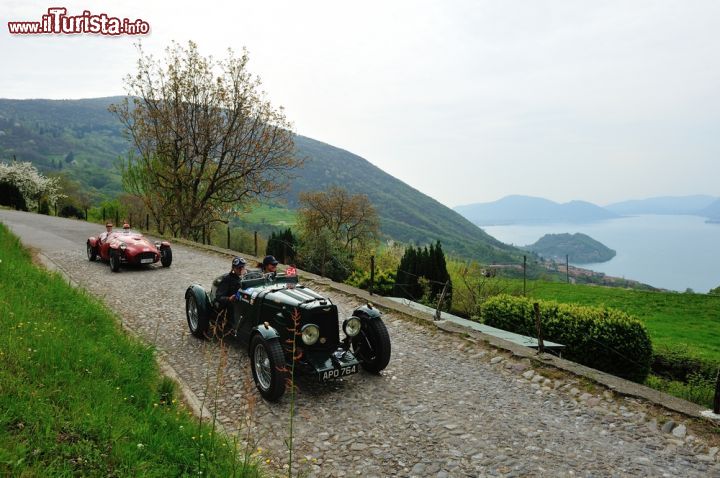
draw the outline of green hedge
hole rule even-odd
[[[482,306],[482,318],[487,325],[525,335],[536,336],[533,302],[539,303],[543,333],[545,339],[565,345],[563,357],[614,375],[642,383],[648,375],[652,358],[652,345],[645,326],[638,320],[621,311],[605,308],[563,304],[552,301],[540,301],[506,295],[501,295],[488,299]]]
[[[700,358],[692,354],[686,344],[678,344],[672,347],[659,347],[654,350],[651,368],[653,373],[664,379],[687,383],[694,377],[709,381],[714,381],[718,372],[719,364],[711,360]]]

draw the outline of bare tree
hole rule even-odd
[[[344,249],[350,252],[353,245],[361,248],[378,237],[379,229],[379,222],[377,213],[367,196],[363,194],[351,195],[343,188],[333,187],[325,191],[301,193],[299,197],[300,208],[299,212],[302,226],[315,235],[326,229],[334,241]]]
[[[142,198],[160,230],[167,224],[173,232],[185,237],[197,238],[204,227],[227,218],[242,203],[253,199],[276,196],[287,186],[288,171],[301,163],[295,156],[292,125],[285,117],[283,109],[273,107],[260,89],[261,81],[247,70],[249,58],[246,49],[239,58],[230,49],[226,58],[221,60],[201,56],[195,43],[189,42],[186,48],[174,43],[167,48],[164,60],[158,60],[144,53],[140,46],[136,73],[125,78],[129,97],[110,108],[122,122],[135,147],[133,152],[122,162],[123,184],[128,191]]]
[[[298,212],[298,218],[301,231],[300,241],[301,245],[299,253],[304,267],[337,280],[344,280],[352,271],[352,256],[356,253],[372,247],[379,233],[379,221],[376,211],[365,194],[351,195],[343,188],[333,187],[326,191],[301,193],[299,197],[300,208]]]

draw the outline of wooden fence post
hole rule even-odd
[[[713,405],[713,413],[717,415],[720,414],[720,370],[719,368],[718,373],[716,379],[715,391]]]
[[[447,280],[444,286],[439,299],[438,302],[434,319],[435,321],[441,320],[441,306],[444,300],[444,299],[449,283]]]
[[[544,354],[544,345],[542,331],[540,316],[539,303],[535,302],[533,305],[535,315],[536,327],[537,331],[538,349],[538,354]]]

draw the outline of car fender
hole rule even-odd
[[[208,318],[212,309],[207,293],[203,287],[198,284],[193,284],[187,288],[185,295],[186,299],[192,295],[195,297],[199,309],[199,313],[203,314]]]
[[[382,314],[379,310],[369,304],[356,308],[353,312],[353,316],[354,316],[362,320],[371,320],[380,319]]]
[[[167,241],[163,241],[160,243],[160,247],[163,248],[170,248],[171,246],[169,242]]]
[[[262,336],[264,340],[268,341],[276,339],[279,340],[280,336],[277,330],[268,324],[264,323],[256,326],[252,328],[250,335],[250,339],[248,343],[248,355],[252,355],[252,350],[250,350],[250,345],[254,336],[258,334]]]
[[[98,246],[99,244],[98,238],[94,237],[90,237],[87,242],[88,242],[89,245],[94,248]]]

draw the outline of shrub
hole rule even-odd
[[[653,356],[651,368],[653,373],[664,379],[686,383],[688,383],[692,376],[700,377],[710,381],[714,381],[717,373],[719,364],[709,360],[693,356],[686,345],[681,344],[673,347],[664,346],[653,351]]]
[[[79,219],[85,219],[84,213],[78,208],[72,204],[68,204],[63,207],[59,213],[59,216],[64,217],[75,217]]]
[[[28,210],[24,196],[18,187],[12,183],[4,181],[0,181],[0,205],[12,207],[17,210],[27,211]]]
[[[648,375],[652,358],[652,345],[645,326],[638,320],[621,311],[606,308],[582,306],[571,304],[562,304],[552,301],[537,301],[539,304],[544,338],[566,345],[563,357],[614,375],[642,383]],[[522,334],[534,336],[535,324],[533,300],[526,298],[501,295],[488,299],[482,306],[482,317],[487,325]]]
[[[40,202],[38,212],[40,214],[49,215],[50,213],[50,206],[47,200],[48,199],[43,198]]]
[[[373,292],[379,295],[386,296],[392,295],[395,282],[395,272],[387,270],[380,270],[375,274]],[[359,271],[355,270],[345,282],[348,284],[361,289],[368,290],[370,283],[370,271]]]

